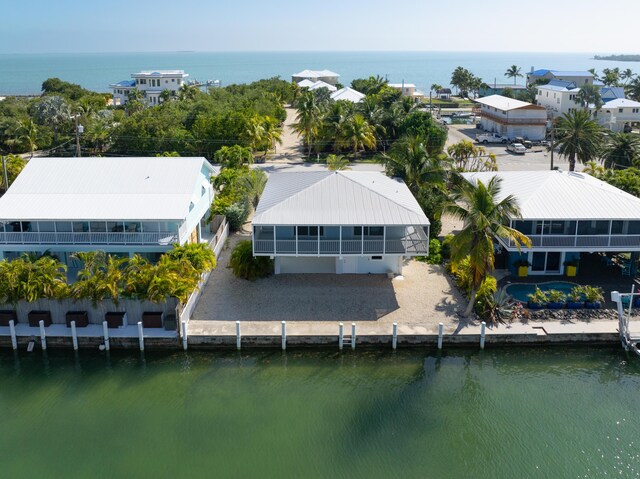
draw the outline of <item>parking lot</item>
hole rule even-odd
[[[499,170],[503,171],[532,170],[546,170],[550,169],[550,154],[545,147],[535,147],[529,150],[523,155],[519,155],[511,153],[506,150],[506,145],[500,144],[491,144],[487,145],[480,145],[486,148],[487,153],[491,153],[495,154],[497,159]],[[471,141],[475,141],[476,135],[484,132],[471,125],[449,125],[449,132],[447,142],[447,146],[463,140]],[[568,170],[569,166],[567,161],[558,155],[556,150],[554,161],[554,166],[564,170]],[[580,165],[577,165],[577,169],[580,169]]]

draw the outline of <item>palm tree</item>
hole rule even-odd
[[[514,84],[515,86],[518,77],[523,77],[522,73],[521,72],[521,68],[515,65],[513,65],[509,68],[508,68],[504,75],[508,78],[513,78]]]
[[[637,76],[631,80],[628,85],[625,86],[625,93],[631,98],[635,100],[640,100],[640,76]]]
[[[585,163],[594,160],[598,157],[599,150],[602,138],[602,131],[600,126],[590,118],[590,113],[586,110],[580,110],[567,113],[557,120],[555,135],[560,155],[567,157],[569,162],[569,170],[574,172],[575,168],[576,160]]]
[[[604,103],[601,97],[600,90],[599,86],[591,85],[587,84],[587,85],[582,86],[576,95],[574,101],[585,109],[589,109],[592,104],[596,111],[600,110]]]
[[[638,167],[640,160],[640,138],[636,135],[621,132],[617,133],[611,132],[606,135],[606,142],[601,154],[604,166],[611,169],[625,169],[631,167]]]
[[[292,128],[303,138],[308,147],[308,157],[311,154],[312,144],[318,136],[319,129],[322,122],[322,110],[318,104],[315,96],[312,92],[304,91],[298,100],[297,105],[297,111],[296,122],[292,124]]]
[[[382,160],[385,166],[387,175],[402,178],[415,197],[419,195],[420,191],[426,184],[430,184],[434,185],[443,184],[446,177],[446,172],[440,159],[429,155],[422,138],[419,136],[406,136],[395,142],[387,154],[383,156]]]
[[[339,147],[351,148],[356,158],[361,150],[369,148],[375,148],[376,144],[376,140],[373,127],[368,123],[363,116],[359,114],[355,114],[347,119],[345,122],[344,127],[338,142]]]
[[[24,145],[25,145],[30,152],[30,158],[32,158],[35,150],[37,150],[38,147],[36,142],[38,141],[39,133],[38,129],[36,125],[32,119],[28,118],[20,121],[17,131],[18,135],[18,140]]]
[[[185,84],[183,84],[180,88],[178,92],[178,98],[182,101],[188,100],[193,100],[198,96],[199,91],[196,87]]]
[[[629,68],[626,69],[620,73],[620,79],[624,80],[625,85],[626,85],[631,81],[634,79],[635,75],[631,69]]]
[[[256,115],[248,120],[245,126],[245,128],[242,134],[243,137],[247,142],[252,151],[256,151],[261,144],[265,142],[265,129],[263,119]]]
[[[275,153],[277,143],[278,144],[282,145],[282,135],[283,131],[278,121],[274,118],[266,116],[263,123],[264,130],[265,156],[269,149],[273,148]]]
[[[159,97],[162,102],[166,102],[172,99],[173,98],[173,94],[170,90],[166,89],[165,89],[160,93]]]
[[[464,223],[463,229],[457,233],[451,242],[451,258],[454,263],[469,257],[471,280],[471,288],[469,302],[462,316],[468,317],[473,309],[477,292],[485,279],[494,269],[494,240],[498,238],[508,239],[514,242],[519,249],[521,244],[529,248],[531,243],[528,237],[516,230],[507,226],[510,220],[521,216],[517,201],[513,195],[509,195],[501,199],[501,179],[495,175],[486,185],[480,181],[476,183],[461,182],[454,191],[451,197],[451,202],[445,206],[444,211]]]
[[[435,93],[443,89],[442,85],[435,83],[431,85],[430,90]]]
[[[606,170],[604,166],[600,165],[594,161],[590,161],[585,164],[585,166],[581,172],[588,174],[592,176],[598,177],[605,174]]]
[[[257,208],[258,203],[266,185],[268,179],[266,174],[263,170],[250,170],[243,180],[243,187],[254,209]]]
[[[85,136],[89,141],[93,141],[95,149],[100,155],[104,150],[107,140],[110,136],[112,123],[108,120],[97,115],[92,115],[90,122],[85,132]]]
[[[358,106],[358,110],[366,120],[374,129],[374,133],[379,140],[385,135],[386,131],[384,126],[385,116],[385,112],[379,102],[370,97],[366,97]]]
[[[340,155],[331,154],[326,158],[327,170],[334,171],[349,170],[349,160]]]

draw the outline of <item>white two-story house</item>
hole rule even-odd
[[[519,136],[529,140],[543,140],[546,135],[547,112],[544,107],[511,98],[498,95],[491,95],[475,100],[480,106],[481,126],[485,131],[493,132],[511,139]]]
[[[383,274],[388,273],[401,274],[405,257],[428,254],[429,238],[429,221],[416,200],[402,180],[388,177],[379,172],[323,171],[311,172],[274,173],[270,176],[252,221],[253,233],[253,252],[255,256],[269,256],[275,259],[275,274],[292,273]]]
[[[605,128],[615,132],[630,131],[632,124],[640,122],[640,103],[626,98],[622,87],[610,87],[602,86],[599,93],[604,104],[600,109],[596,109],[595,105],[590,105],[589,109],[594,119]],[[556,118],[584,107],[577,100],[580,90],[575,83],[556,80],[552,80],[549,84],[537,86],[536,103],[544,107],[552,118]]]
[[[151,105],[156,105],[162,102],[161,94],[165,89],[175,96],[185,82],[189,75],[182,70],[157,70],[153,71],[142,71],[131,75],[133,79],[111,84],[110,87],[113,91],[113,106],[125,105],[129,98],[129,94],[134,88],[144,93],[145,102]]]
[[[8,190],[0,199],[0,257],[12,259],[26,253],[42,254],[47,251],[55,255],[69,267],[70,278],[79,266],[72,257],[74,252],[98,250],[127,257],[139,253],[151,261],[177,244],[206,241],[203,229],[214,195],[210,180],[216,171],[205,158],[169,157],[115,158],[90,158],[32,158]]]
[[[415,102],[419,102],[425,96],[423,92],[417,89],[416,85],[412,83],[401,83],[390,83],[386,86],[400,91],[403,97],[407,97],[412,98]]]

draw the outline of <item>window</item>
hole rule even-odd
[[[640,109],[638,108],[634,108],[633,110],[632,108],[632,113],[639,113],[640,111]]]
[[[379,261],[383,260],[383,257],[381,256],[371,256],[370,260],[371,259],[373,261]]]
[[[175,79],[171,79],[172,82],[175,82]]]
[[[557,104],[560,104],[560,98],[557,98]]]
[[[83,232],[88,232],[89,228],[88,222],[73,222],[73,231],[74,233]]]
[[[623,113],[624,109],[623,108],[619,108],[618,111],[618,113]]]
[[[607,235],[609,232],[609,221],[578,221],[578,235]]]
[[[297,228],[297,232],[298,236],[313,236],[317,237],[318,235],[318,227],[316,226],[298,226]],[[319,228],[320,236],[324,236],[324,228],[325,227],[321,226]]]
[[[540,90],[538,90],[538,95],[542,96],[540,95],[542,95],[542,91]]]
[[[384,236],[384,227],[380,226],[367,226],[361,227],[357,226],[359,227],[354,227],[354,236],[362,236],[364,227],[364,236]]]

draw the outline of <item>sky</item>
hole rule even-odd
[[[0,31],[0,53],[35,53],[196,51],[474,51],[628,53],[640,53],[636,27],[623,27],[617,19],[640,19],[640,0],[582,0],[570,2],[555,0],[536,0],[528,2],[511,0],[459,0],[455,1],[411,0],[323,0],[316,2],[300,0],[38,0],[0,0],[2,24]]]

